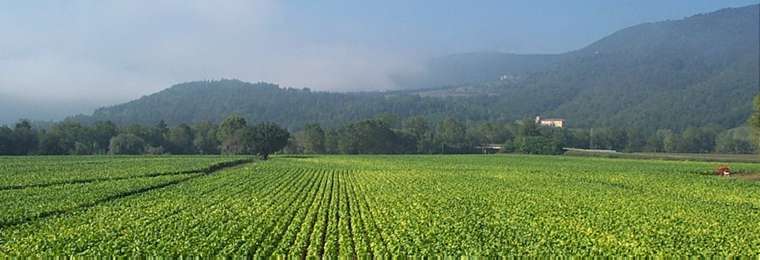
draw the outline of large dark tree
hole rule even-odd
[[[251,151],[259,156],[260,159],[267,160],[270,154],[282,150],[288,143],[290,135],[288,131],[273,123],[260,123],[252,128],[253,138],[253,146]]]

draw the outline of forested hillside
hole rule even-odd
[[[472,52],[445,56],[432,59],[426,63],[423,70],[412,73],[397,73],[390,76],[396,85],[403,89],[415,89],[445,86],[451,86],[498,80],[509,81],[517,81],[532,73],[546,70],[549,66],[559,61],[562,55],[520,54],[515,54],[495,52]]]
[[[154,124],[162,119],[171,125],[205,121],[220,122],[225,115],[236,113],[253,122],[272,121],[293,129],[299,129],[307,123],[315,122],[327,126],[336,126],[389,113],[401,118],[423,116],[435,121],[448,117],[469,121],[511,121],[539,115],[567,118],[570,127],[615,127],[636,128],[651,132],[665,128],[679,131],[692,126],[699,127],[714,124],[724,128],[733,128],[744,124],[751,111],[751,99],[760,90],[759,37],[760,4],[697,15],[681,20],[642,24],[621,30],[580,50],[555,56],[505,56],[524,60],[525,67],[486,58],[459,58],[467,61],[461,71],[473,68],[494,75],[521,75],[500,80],[435,88],[386,92],[334,93],[280,87],[265,83],[252,84],[234,80],[208,81],[184,83],[128,103],[99,109],[91,116],[80,116],[81,121],[111,120],[118,124],[137,123]],[[451,79],[452,84],[477,79],[479,75],[459,81]],[[531,57],[541,57],[541,61],[527,61]]]
[[[705,15],[697,15],[684,20],[645,24],[622,30],[575,53],[570,54],[567,60],[554,69],[536,77],[525,86],[552,89],[546,94],[555,97],[560,102],[548,104],[549,113],[574,119],[579,125],[620,124],[631,126],[654,124],[661,128],[681,128],[687,125],[698,126],[714,123],[726,126],[732,126],[743,123],[751,111],[751,99],[760,89],[760,35],[760,9],[758,5],[736,9],[728,9]]]
[[[485,119],[487,114],[464,100],[452,99],[423,98],[416,95],[377,93],[343,93],[317,92],[306,89],[281,88],[277,85],[266,83],[249,83],[236,80],[220,80],[183,83],[149,96],[117,106],[97,110],[92,117],[79,117],[83,120],[110,120],[118,124],[136,123],[153,124],[163,119],[170,125],[207,121],[219,122],[228,114],[239,114],[251,122],[272,121],[291,128],[299,128],[307,123],[318,122],[328,126],[335,126],[363,119],[370,118],[382,113],[390,113],[405,117],[415,115],[437,116],[442,117],[451,114],[461,118],[478,118]]]
[[[487,100],[502,110],[521,115],[542,114],[566,118],[576,126],[588,127],[601,125],[608,126],[681,129],[685,127],[712,124],[731,126],[742,124],[749,114],[752,98],[760,89],[759,5],[755,5],[742,8],[726,9],[713,13],[693,16],[683,20],[643,24],[621,30],[583,49],[561,55],[557,63],[547,66],[545,70],[527,75],[517,82],[499,81],[448,88],[444,90],[427,90],[416,92],[422,95],[440,96],[489,95]]]

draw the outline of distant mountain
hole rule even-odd
[[[297,89],[285,89],[266,83],[252,84],[233,80],[186,83],[128,103],[100,109],[84,120],[112,120],[122,123],[154,123],[161,119],[176,123],[183,122],[218,121],[229,113],[238,113],[254,121],[272,121],[296,128],[308,122],[317,122],[333,125],[389,113],[402,117],[420,115],[436,118],[451,116],[466,120],[514,120],[539,115],[567,118],[570,127],[635,127],[651,130],[662,128],[682,129],[691,126],[717,124],[730,128],[741,125],[750,113],[752,96],[760,92],[760,4],[739,8],[731,8],[678,20],[643,24],[621,30],[580,50],[557,55],[521,55],[490,53],[454,55],[435,62],[427,74],[413,79],[409,76],[409,82],[433,82],[432,88],[388,92],[342,93],[316,92]]]
[[[655,120],[659,127],[683,128],[682,122],[692,125],[703,125],[713,123],[732,126],[742,123],[749,115],[751,100],[760,90],[760,4],[741,8],[725,9],[713,13],[693,16],[682,20],[643,24],[619,31],[579,51],[567,54],[556,67],[533,76],[524,86],[542,89],[548,113],[575,119],[580,124],[628,125],[647,124]]]
[[[443,117],[450,114],[463,118],[482,113],[469,107],[470,103],[457,100],[433,98],[425,98],[413,95],[373,92],[354,93],[313,92],[307,89],[281,88],[277,85],[266,83],[249,83],[237,80],[221,80],[191,82],[180,84],[154,94],[120,105],[98,109],[92,116],[79,116],[78,119],[84,121],[109,120],[119,124],[139,123],[144,124],[152,124],[164,119],[169,125],[207,121],[219,122],[229,114],[238,114],[253,122],[270,121],[292,128],[298,128],[307,123],[316,122],[330,126],[334,126],[375,116],[382,113],[391,113],[403,117],[419,115]]]
[[[435,58],[428,61],[421,72],[409,73],[398,73],[391,75],[394,83],[403,89],[433,88],[502,80],[512,81],[526,77],[532,73],[545,71],[566,62],[573,64],[575,58],[596,54],[625,52],[636,57],[655,48],[661,51],[673,50],[668,47],[689,48],[693,51],[704,52],[704,56],[711,56],[721,55],[720,49],[744,46],[749,47],[751,42],[757,42],[757,19],[757,5],[739,8],[729,8],[707,14],[700,14],[681,20],[642,24],[621,30],[580,50],[561,54],[514,54],[498,52],[479,52],[456,54]],[[751,37],[748,42],[740,42]],[[710,46],[714,43],[722,45]],[[650,55],[657,53],[649,51]]]
[[[497,104],[507,111],[521,115],[542,114],[568,118],[577,126],[607,125],[612,126],[655,126],[665,128],[679,128],[712,124],[735,126],[744,122],[750,111],[751,98],[760,91],[760,4],[745,7],[724,9],[713,13],[696,15],[682,20],[642,24],[621,30],[580,50],[559,55],[553,64],[544,65],[540,71],[529,73],[517,82],[495,82],[472,84],[444,89],[417,91],[421,95],[445,96],[484,95],[498,96]]]

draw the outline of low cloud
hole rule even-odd
[[[187,81],[224,78],[237,78],[248,81],[266,81],[288,86],[330,90],[354,90],[385,89],[394,87],[387,76],[389,72],[414,66],[416,58],[391,51],[386,51],[370,46],[340,42],[314,42],[307,36],[298,34],[298,29],[289,30],[273,24],[288,18],[279,8],[279,3],[273,0],[235,1],[136,1],[82,1],[40,2],[33,4],[0,3],[0,32],[5,40],[0,42],[0,95],[39,100],[88,100],[105,104],[125,101],[166,88],[172,84]]]

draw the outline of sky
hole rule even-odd
[[[578,49],[620,29],[640,23],[682,18],[723,8],[758,4],[760,0],[539,0],[425,1],[403,0],[363,1],[313,0],[226,0],[212,1],[190,0],[45,0],[29,1],[0,0],[0,104],[12,99],[17,110],[3,112],[10,117],[30,116],[21,104],[37,105],[36,110],[44,110],[45,105],[63,107],[67,109],[50,108],[67,113],[74,111],[89,112],[95,107],[129,101],[182,82],[226,78],[234,78],[252,82],[265,81],[291,87],[307,87],[320,90],[343,91],[393,89],[388,74],[419,70],[426,59],[456,53],[482,51],[497,51],[515,53],[559,53]]]

